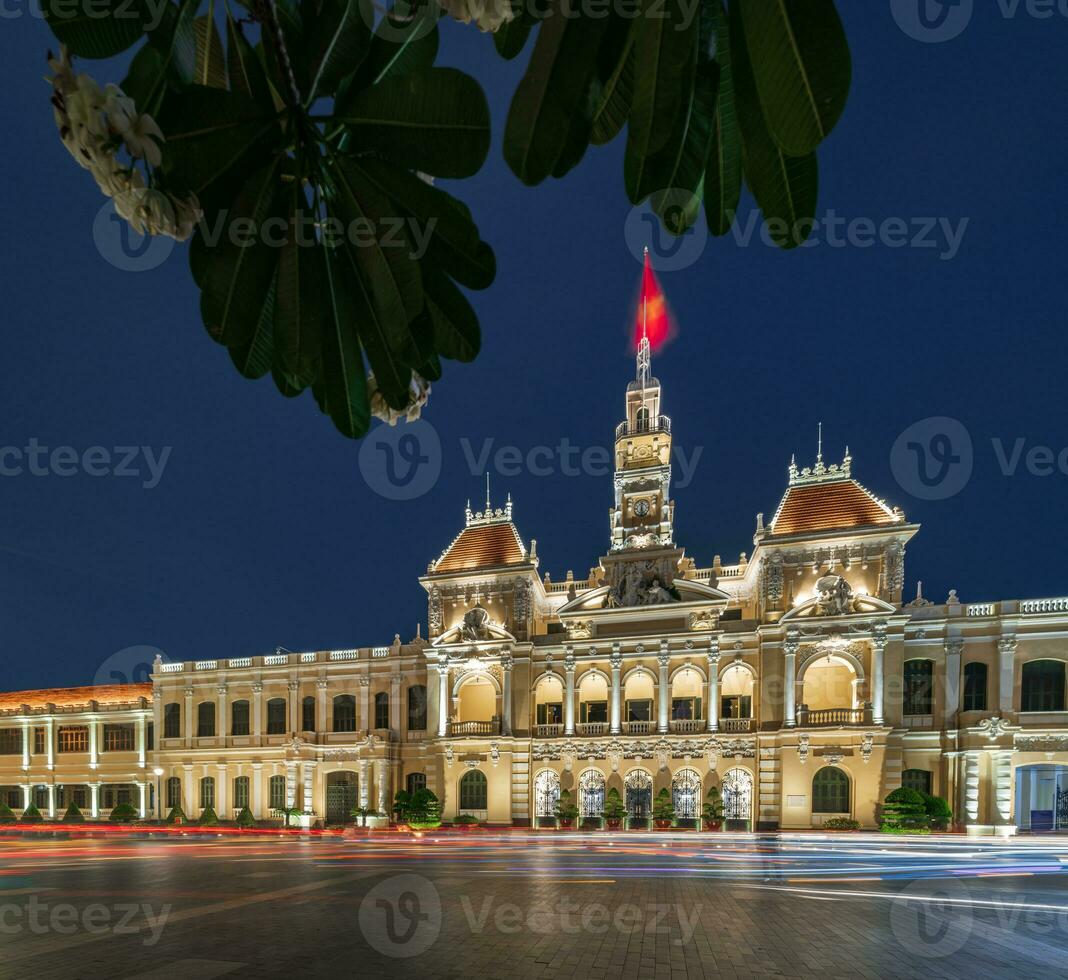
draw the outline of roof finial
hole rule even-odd
[[[822,462],[822,420],[818,424],[818,448],[816,462],[818,464]]]
[[[487,517],[491,508],[490,495],[490,474],[488,470],[485,475],[486,479],[486,507]]]

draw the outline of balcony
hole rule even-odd
[[[544,724],[534,726],[534,731],[535,737],[546,738],[561,737],[564,732],[564,725],[560,723]]]
[[[872,719],[870,706],[862,708],[835,708],[810,710],[804,705],[800,705],[797,716],[797,723],[799,727],[834,727],[871,724]]]
[[[707,727],[707,722],[700,719],[675,719],[670,722],[670,731],[674,734],[698,734],[704,732]]]
[[[487,721],[477,721],[449,722],[448,727],[448,736],[453,737],[468,737],[491,736],[500,735],[500,725],[499,718]]]
[[[722,718],[718,724],[719,730],[726,733],[747,733],[753,730],[754,719],[750,718]]]
[[[632,436],[649,433],[660,432],[669,434],[671,430],[671,421],[669,417],[661,415],[656,417],[632,424],[628,422],[619,423],[616,430],[616,440],[625,436]]]
[[[647,735],[656,733],[657,725],[656,721],[628,721],[623,723],[623,731],[627,734]]]
[[[576,725],[576,734],[583,736],[602,736],[608,734],[610,725],[606,722],[589,722]]]

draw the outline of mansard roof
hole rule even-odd
[[[455,573],[483,568],[527,564],[530,559],[526,548],[512,520],[512,504],[510,496],[505,507],[494,509],[488,505],[483,512],[472,512],[469,504],[466,510],[466,526],[439,557],[428,569],[429,574]]]
[[[783,536],[867,527],[900,524],[904,522],[904,515],[875,496],[851,476],[851,458],[847,449],[843,464],[825,467],[820,456],[814,468],[799,470],[792,460],[789,471],[789,485],[770,524],[770,532],[776,536]]]
[[[120,704],[138,701],[140,698],[152,698],[152,683],[133,683],[129,684],[102,685],[65,688],[58,688],[18,691],[0,693],[0,711],[27,705],[31,708],[40,708],[52,703],[58,707],[86,707],[94,701],[102,705]]]

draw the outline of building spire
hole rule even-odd
[[[648,291],[647,287],[650,264],[648,247],[646,246],[643,253],[642,306],[642,333],[639,340],[637,356],[636,379],[643,388],[648,385],[651,377],[651,354],[648,336]]]
[[[490,474],[488,470],[485,475],[486,479],[486,498],[485,505],[487,513],[491,509],[490,494]]]

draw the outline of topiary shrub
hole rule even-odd
[[[941,797],[929,794],[923,794],[927,816],[932,829],[942,831],[947,830],[950,826],[952,819],[952,811],[947,801]]]
[[[882,811],[881,831],[889,833],[929,833],[930,822],[927,812],[924,794],[910,788],[902,787],[888,794],[883,804]]]
[[[202,812],[198,821],[199,826],[218,826],[219,819],[213,807],[207,806]]]
[[[188,822],[186,815],[180,805],[174,805],[163,822],[168,825],[181,825]]]
[[[256,825],[256,821],[249,807],[246,806],[241,809],[236,818],[235,822],[238,827],[247,828],[251,828]]]
[[[32,802],[29,807],[24,810],[19,822],[24,823],[39,823],[43,822],[43,817],[36,805]]]
[[[827,820],[822,823],[821,828],[826,830],[847,831],[854,831],[859,830],[861,826],[859,822],[853,819],[844,817],[836,817]]]
[[[478,819],[474,816],[469,814],[460,814],[453,819],[453,825],[458,826],[469,826],[478,825],[479,823]]]
[[[658,793],[653,804],[653,818],[657,826],[662,829],[670,825],[675,815],[673,803],[670,792],[665,786]]]
[[[77,804],[72,801],[67,808],[61,819],[63,823],[85,823],[85,818]]]
[[[5,803],[0,803],[0,824],[15,823],[17,818],[13,810]]]
[[[112,809],[109,819],[114,823],[128,823],[138,819],[138,812],[130,803],[120,803]]]
[[[418,830],[428,830],[435,829],[441,826],[441,803],[432,791],[424,788],[416,791],[412,796],[408,814],[408,823],[411,828]]]

